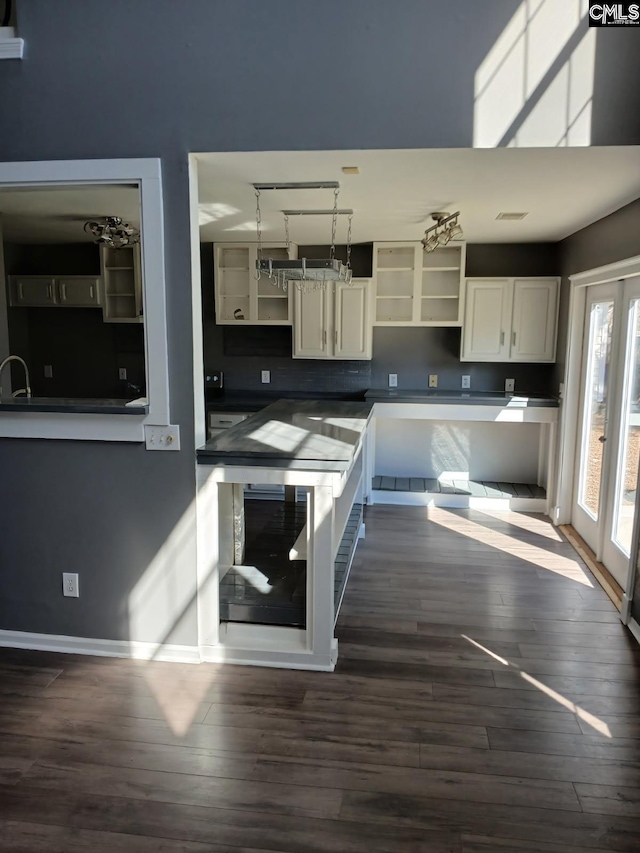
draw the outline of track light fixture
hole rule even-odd
[[[426,252],[431,253],[437,248],[446,246],[453,239],[462,239],[464,236],[463,231],[458,221],[459,211],[453,214],[446,212],[435,212],[430,215],[436,224],[425,231],[425,235],[421,242]]]

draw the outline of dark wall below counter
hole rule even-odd
[[[33,396],[110,398],[135,396],[136,392],[128,387],[128,383],[140,389],[142,395],[146,389],[143,324],[104,323],[101,308],[16,308],[8,308],[9,335],[11,352],[24,358],[30,369]],[[99,247],[91,243],[33,245],[4,243],[6,275],[100,275]],[[19,367],[12,374],[16,387],[22,387],[23,378]],[[127,381],[118,380],[118,370],[121,366],[127,370]],[[52,365],[53,378],[44,378],[44,365]]]
[[[214,271],[212,243],[201,244],[201,258],[205,363],[207,371],[224,370],[226,389],[283,391],[360,393],[370,388],[388,386],[388,373],[398,373],[398,388],[423,390],[428,388],[429,373],[438,373],[440,389],[460,389],[462,374],[471,374],[471,388],[480,391],[503,391],[505,378],[515,378],[517,392],[553,394],[558,390],[552,385],[553,365],[464,363],[459,360],[461,330],[457,328],[373,327],[373,361],[347,361],[292,359],[291,327],[249,326],[216,326],[214,308]],[[478,244],[467,246],[466,276],[538,276],[559,274],[557,244]],[[362,244],[353,247],[352,262],[355,277],[371,276],[371,244]],[[300,246],[300,257],[328,256],[328,247]],[[261,370],[271,370],[271,384],[261,384]],[[345,259],[345,248],[338,245],[335,256]]]

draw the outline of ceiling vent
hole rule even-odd
[[[518,221],[524,219],[528,214],[528,212],[501,212],[496,216],[496,220],[514,221]]]

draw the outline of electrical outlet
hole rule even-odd
[[[175,425],[161,426],[156,426],[145,424],[144,428],[145,434],[145,444],[147,450],[161,450],[166,451],[171,450],[180,451],[180,435],[179,426]]]
[[[509,394],[513,394],[515,390],[515,379],[510,378],[512,379],[506,379],[505,382],[505,393]]]
[[[79,575],[76,573],[62,573],[63,591],[63,595],[66,597],[79,597]]]
[[[471,376],[469,375],[462,375],[461,380],[461,385],[462,389],[470,389],[471,385]]]
[[[388,376],[388,383],[389,387],[397,387],[398,383],[398,375],[396,374],[391,374],[391,372]]]
[[[119,380],[127,380],[127,369],[122,367],[118,369]]]
[[[271,370],[262,370],[261,373],[261,381],[263,384],[267,384],[271,382],[270,371]]]
[[[53,374],[52,367],[52,365],[45,365],[44,368],[44,377],[47,378],[52,378]]]
[[[430,374],[429,377],[429,388],[437,388],[438,386],[438,375],[434,374]]]

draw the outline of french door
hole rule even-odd
[[[617,283],[587,287],[581,383],[580,422],[576,460],[572,524],[622,587],[626,591],[635,509],[640,447],[640,277]]]

